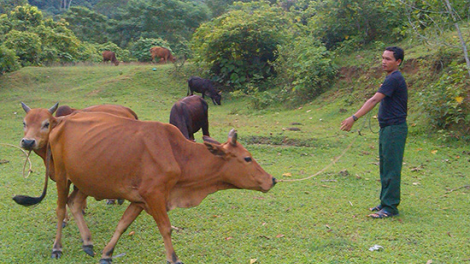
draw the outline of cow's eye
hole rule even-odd
[[[25,128],[26,127],[26,123],[24,121],[23,123],[23,127]]]
[[[46,129],[49,128],[50,123],[48,122],[44,124],[43,127],[44,128]]]
[[[252,160],[252,158],[250,157],[246,157],[243,159],[247,162],[251,162]]]

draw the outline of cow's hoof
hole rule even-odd
[[[93,250],[93,245],[83,245],[82,248],[84,251],[84,252],[93,257],[95,256],[95,254]]]
[[[118,199],[118,204],[121,205],[124,203],[124,199]]]
[[[100,264],[111,264],[112,263],[112,259],[110,258],[108,259],[101,259],[99,263]]]
[[[62,251],[58,250],[53,250],[52,253],[51,258],[58,259],[62,256]]]

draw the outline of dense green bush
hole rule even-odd
[[[37,65],[39,64],[39,58],[41,51],[41,39],[36,33],[30,32],[13,30],[6,34],[4,45],[9,49],[16,51],[16,55],[17,55],[22,66]]]
[[[233,10],[201,26],[194,35],[191,44],[195,57],[195,61],[209,66],[212,79],[226,86],[230,86],[236,89],[241,89],[247,83],[255,83],[262,82],[275,74],[273,63],[278,57],[278,45],[283,43],[288,35],[288,29],[290,22],[284,14],[282,9],[276,6],[272,6],[267,2],[259,2],[243,3],[237,2]]]
[[[436,129],[454,129],[466,131],[470,128],[470,81],[468,77],[468,72],[464,64],[454,63],[447,67],[439,79],[428,87],[418,93],[420,101],[419,105],[423,108],[429,117],[430,124]]]
[[[402,39],[405,35],[407,24],[405,17],[405,6],[398,0],[371,1],[369,0],[328,0],[326,1],[300,1],[295,6],[308,6],[301,15],[308,25],[314,36],[320,38],[327,48],[331,50],[337,47],[337,45],[346,40],[353,40],[355,45],[362,45],[367,44],[375,40],[380,40],[385,37],[389,43]]]
[[[11,72],[16,70],[19,69],[20,65],[18,62],[18,58],[13,50],[9,49],[4,46],[0,46],[0,75],[4,74],[6,72]]]
[[[288,99],[300,102],[304,102],[310,100],[319,95],[332,85],[335,79],[336,73],[336,68],[332,61],[330,52],[319,41],[315,41],[313,37],[306,36],[296,38],[293,42],[280,48],[280,58],[276,63],[276,69],[279,73],[277,80],[278,85],[282,88],[283,93]]]

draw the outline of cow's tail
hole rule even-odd
[[[45,197],[47,192],[48,179],[48,175],[46,172],[45,177],[45,182],[43,191],[40,197],[34,197],[22,195],[17,195],[13,197],[13,200],[17,203],[24,206],[28,206],[35,205],[41,202]]]
[[[51,171],[49,166],[53,166],[51,152],[49,145],[47,148],[46,155],[46,165],[45,182],[42,194],[38,197],[34,197],[22,195],[17,195],[13,197],[13,200],[17,203],[24,206],[29,206],[39,204],[45,197],[47,193],[48,181],[49,175]]]

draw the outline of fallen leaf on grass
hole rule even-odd
[[[232,237],[229,237],[225,238],[225,240],[230,240],[234,238]]]
[[[435,150],[432,150],[431,153],[433,154],[435,154],[439,151]]]
[[[7,160],[0,160],[0,164],[5,164],[10,162]]]
[[[256,262],[258,260],[256,259],[250,259],[250,264],[252,264]]]
[[[275,238],[281,238],[285,236],[283,234],[279,234],[275,236],[277,237]]]
[[[285,173],[281,175],[284,177],[292,177],[292,174],[290,173]]]
[[[129,234],[129,236],[131,236],[135,234],[135,231],[131,231]]]
[[[425,263],[428,264],[432,264],[434,262],[431,260],[429,260]]]

